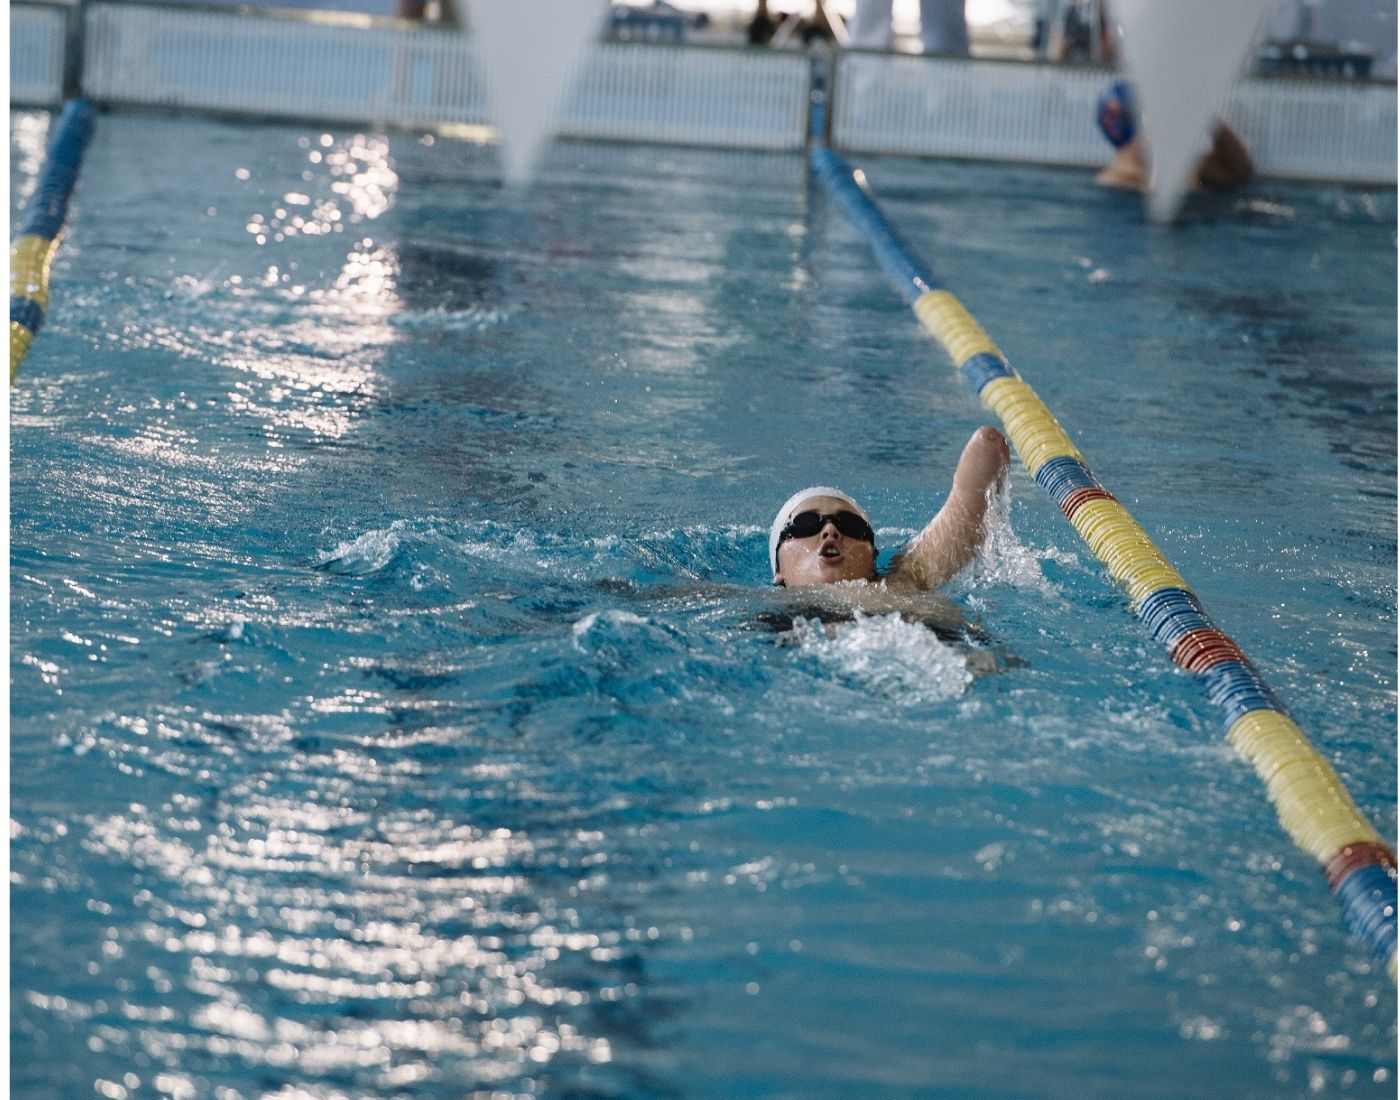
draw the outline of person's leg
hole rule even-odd
[[[857,0],[855,15],[849,26],[851,47],[875,49],[889,49],[892,44],[892,0]]]
[[[921,25],[920,35],[923,52],[966,56],[969,52],[969,38],[965,12],[965,0],[920,0]]]

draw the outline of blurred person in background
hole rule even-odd
[[[462,0],[394,0],[394,13],[397,18],[418,22],[438,23],[442,25],[465,28],[465,20],[461,18],[459,8],[465,6]],[[321,6],[330,7],[331,3],[326,3]]]
[[[757,9],[747,28],[747,38],[750,45],[768,45],[779,25],[768,9],[767,0],[758,0]]]
[[[1037,0],[1032,46],[1042,58],[1059,63],[1072,62],[1087,62],[1114,65],[1118,62],[1114,29],[1105,0]]]
[[[1127,189],[1146,190],[1150,182],[1150,164],[1144,138],[1140,132],[1131,87],[1126,81],[1117,80],[1100,96],[1097,109],[1097,120],[1101,130],[1115,150],[1113,158],[1096,176],[1096,182],[1104,186]],[[1216,122],[1212,132],[1211,143],[1197,165],[1193,186],[1213,190],[1233,189],[1249,182],[1253,175],[1252,161],[1241,138],[1223,122]]]
[[[779,16],[770,11],[767,0],[758,0],[755,13],[747,27],[747,40],[752,45],[767,45],[780,48],[799,42],[805,48],[816,42],[835,42],[846,45],[846,27],[839,15],[828,8],[829,0],[816,0],[809,14],[805,16],[795,12]]]
[[[965,56],[969,55],[969,39],[964,0],[920,0],[920,40],[923,53]],[[855,15],[849,26],[851,47],[887,50],[893,45],[892,0],[857,0]]]

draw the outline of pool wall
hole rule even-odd
[[[26,3],[11,5],[12,103],[55,106],[63,97],[62,73],[79,53],[82,93],[104,106],[154,107],[232,115],[415,128],[469,127],[487,135],[491,115],[472,39],[451,29],[341,12],[234,11],[198,5],[94,2],[86,5],[81,35],[70,34],[51,6]],[[1107,159],[1092,108],[1110,72],[1104,68],[842,50],[834,59],[829,143],[850,153],[951,157],[1090,167]],[[813,69],[807,53],[761,48],[603,41],[593,50],[563,109],[559,130],[564,137],[787,151],[805,148]],[[1396,183],[1396,84],[1390,81],[1250,77],[1238,81],[1222,114],[1245,139],[1261,176],[1389,184]]]
[[[1224,710],[1227,741],[1253,766],[1291,839],[1321,864],[1350,928],[1396,978],[1396,864],[1394,852],[1359,811],[1337,774],[1290,717],[1236,642],[1215,625],[1190,587],[1135,520],[1093,474],[1063,427],[955,296],[941,286],[928,265],[901,240],[870,194],[866,177],[820,140],[824,122],[820,102],[813,115],[812,169],[868,240],[883,270],[985,407],[996,414],[1028,471],[1129,596],[1133,611],[1178,666],[1196,675],[1210,699]]]

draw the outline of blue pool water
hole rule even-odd
[[[1017,465],[990,550],[947,593],[989,636],[981,652],[889,614],[774,633],[765,622],[794,609],[766,585],[767,522],[794,487],[834,481],[867,503],[886,554],[937,510],[962,443],[984,417],[796,157],[599,146],[557,148],[530,193],[502,192],[490,152],[452,141],[112,115],[100,118],[55,270],[52,312],[11,395],[11,915],[13,1092],[24,1097],[1156,1097],[1394,1096],[1395,987],[1346,931],[1319,868],[1292,845],[1193,678],[1172,668],[1062,517]],[[1243,197],[1195,205],[1177,230],[1146,229],[1134,199],[1095,190],[1086,173],[888,159],[865,164],[888,213],[975,313],[1285,702],[1386,839],[1396,837],[1396,194],[1261,182]],[[12,207],[32,189],[49,119],[12,113]]]

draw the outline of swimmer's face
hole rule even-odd
[[[829,519],[815,535],[804,538],[788,538],[779,545],[777,553],[778,571],[776,579],[791,588],[833,583],[839,581],[874,579],[874,547],[871,542],[843,535]],[[846,502],[837,498],[819,496],[805,499],[793,512],[813,511],[826,515],[851,510]]]

